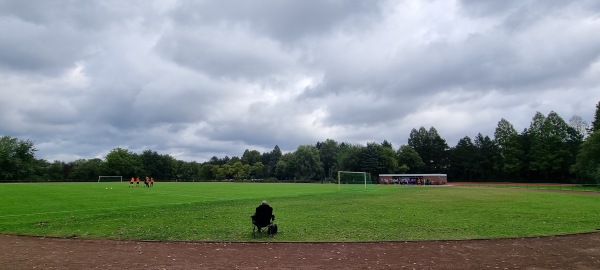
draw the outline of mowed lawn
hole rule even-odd
[[[182,183],[159,183],[152,188],[129,187],[127,183],[55,183],[33,184],[0,184],[0,233],[68,237],[149,240],[255,241],[372,241],[491,238],[548,235],[596,231],[600,226],[600,196],[537,191],[533,190],[445,187],[370,186],[367,190],[356,187],[339,191],[337,185],[327,184]],[[273,208],[280,234],[273,238],[261,237],[253,240],[250,217],[261,200],[268,200]]]

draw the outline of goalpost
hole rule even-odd
[[[98,183],[101,182],[102,179],[114,179],[111,181],[116,181],[123,182],[122,176],[99,176],[98,179]]]
[[[364,183],[364,189],[367,189],[367,183],[372,184],[370,177],[370,173],[364,172],[342,171],[338,171],[338,190],[341,190],[341,185],[344,184],[357,184],[363,185]]]

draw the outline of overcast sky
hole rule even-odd
[[[122,147],[137,153],[150,149],[182,160],[203,162],[212,157],[241,156],[245,149],[268,152],[277,144],[285,152],[329,138],[342,142],[362,144],[387,140],[396,148],[406,143],[411,129],[434,126],[451,147],[463,136],[475,137],[479,133],[492,137],[499,120],[505,117],[520,132],[529,125],[535,113],[555,111],[567,122],[574,114],[591,123],[600,96],[600,1],[530,0],[351,1],[331,0],[233,0],[45,1],[0,0],[0,134],[31,140],[36,144],[38,158],[67,161],[103,157],[113,148]]]

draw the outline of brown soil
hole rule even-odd
[[[476,240],[355,243],[217,243],[195,242],[146,242],[94,239],[70,239],[0,235],[0,269],[600,269],[600,233],[573,235],[506,239]]]

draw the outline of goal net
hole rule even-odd
[[[364,172],[340,171],[338,171],[338,190],[345,189],[367,189],[372,186],[372,181],[370,173]]]
[[[98,182],[123,182],[122,176],[99,176],[98,178]]]

